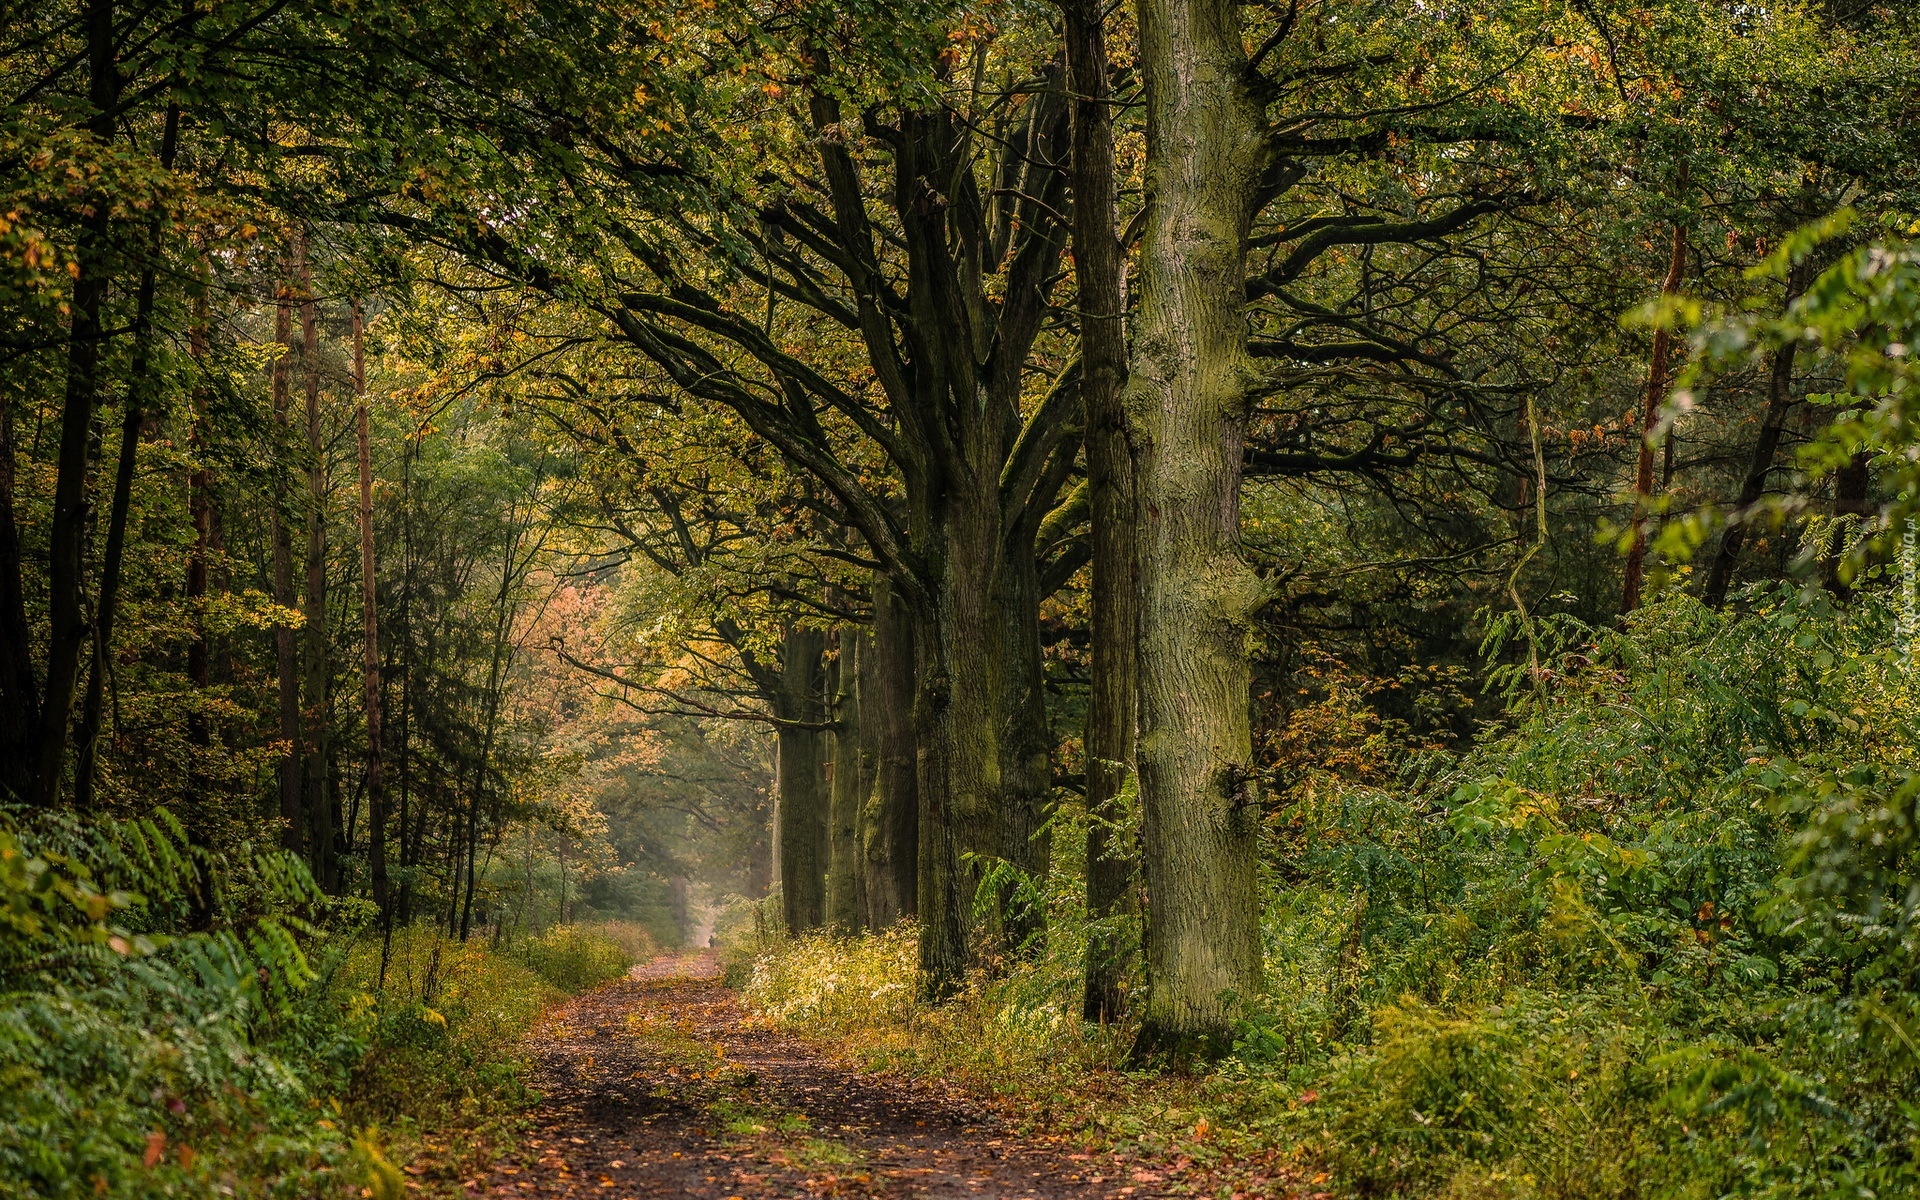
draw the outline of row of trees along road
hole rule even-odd
[[[1138,6],[682,3],[227,4],[166,9],[91,0],[6,10],[0,452],[0,782],[21,803],[135,810],[168,803],[207,846],[278,837],[333,891],[367,890],[385,920],[502,921],[512,830],[542,828],[561,881],[611,807],[618,849],[685,883],[699,835],[745,866],[712,879],[749,892],[777,883],[790,930],[917,921],[922,987],[933,998],[1046,933],[1030,886],[1062,852],[1085,860],[1088,1018],[1116,1017],[1144,971],[1143,1052],[1217,1053],[1259,980],[1258,835],[1289,768],[1277,731],[1325,656],[1450,679],[1472,661],[1475,609],[1548,604],[1600,620],[1668,579],[1691,512],[1757,513],[1835,364],[1785,350],[1714,376],[1709,405],[1663,405],[1687,346],[1619,318],[1666,292],[1777,313],[1816,271],[1748,272],[1796,228],[1845,207],[1894,211],[1913,198],[1912,15],[1876,7],[1472,2],[1461,6],[1141,0]],[[1736,521],[1708,550],[1705,597],[1788,568],[1791,540]],[[1440,739],[1468,737],[1476,706],[1430,688],[1402,714]],[[1836,512],[1868,513],[1878,501],[1864,459],[1812,496]],[[603,783],[599,816],[579,809],[583,778]],[[758,782],[772,742],[773,811]]]

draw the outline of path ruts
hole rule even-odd
[[[534,1085],[543,1096],[519,1155],[467,1184],[469,1196],[626,1198],[691,1197],[713,1200],[832,1196],[940,1200],[1140,1200],[1166,1186],[1099,1172],[1107,1163],[1038,1146],[1013,1136],[955,1095],[856,1072],[823,1059],[795,1039],[754,1027],[718,979],[718,966],[709,954],[661,958],[634,970],[632,978],[576,998],[552,1014],[533,1035]]]

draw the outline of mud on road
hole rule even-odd
[[[601,1200],[677,1197],[723,1200],[830,1196],[941,1200],[1138,1200],[1169,1193],[1164,1174],[1022,1140],[961,1098],[927,1086],[859,1072],[824,1058],[794,1038],[756,1027],[721,983],[712,955],[666,957],[636,969],[631,978],[576,998],[552,1013],[532,1035],[533,1086],[543,1095],[517,1156],[466,1182],[467,1195],[479,1197],[592,1197]]]

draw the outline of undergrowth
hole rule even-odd
[[[1130,1031],[1079,1021],[1079,958],[1087,941],[1070,860],[1039,885],[1052,916],[1047,941],[982,970],[958,999],[936,1008],[916,1003],[911,930],[847,939],[734,936],[730,974],[752,1004],[784,1027],[830,1038],[874,1066],[961,1082],[1031,1129],[1213,1165],[1236,1188],[1253,1167],[1347,1196],[1588,1198],[1898,1197],[1920,1194],[1920,870],[1919,680],[1889,607],[1864,596],[1843,611],[1783,588],[1751,595],[1745,614],[1726,618],[1681,597],[1650,606],[1625,633],[1563,623],[1494,626],[1494,640],[1532,638],[1536,666],[1493,674],[1510,695],[1507,724],[1460,754],[1404,748],[1384,770],[1306,770],[1269,814],[1264,865],[1267,990],[1246,1002],[1233,1057],[1204,1076],[1123,1072]],[[1069,809],[1053,844],[1069,851],[1075,840]]]
[[[458,1131],[495,1123],[524,1096],[517,1046],[543,1004],[622,973],[645,949],[632,929],[561,928],[499,951],[415,927],[394,937],[384,985],[369,905],[323,896],[299,860],[276,851],[214,854],[192,845],[171,817],[122,822],[0,810],[0,1195],[28,1198],[190,1196],[399,1196],[406,1188],[394,1164]]]

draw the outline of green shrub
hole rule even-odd
[[[652,941],[642,928],[631,923],[609,923],[597,925],[558,925],[514,943],[508,954],[550,985],[568,993],[580,991],[625,975],[634,963],[650,956]]]

